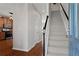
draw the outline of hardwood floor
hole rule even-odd
[[[42,56],[42,42],[40,42],[35,45],[35,47],[34,47],[28,52],[21,51],[15,50],[12,49],[13,44],[12,40],[13,41],[12,39],[7,39],[9,40],[1,40],[0,43],[0,56]]]
[[[37,43],[35,47],[31,49],[28,53],[29,56],[42,56],[43,52],[42,46],[42,42],[38,42],[40,43]]]
[[[0,54],[1,56],[6,55],[4,56],[8,55],[11,55],[12,51],[12,48],[13,44],[12,46],[13,42],[12,44],[12,39],[8,40],[1,40],[0,43]]]

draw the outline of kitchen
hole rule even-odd
[[[0,16],[0,40],[12,39],[12,27],[13,21],[11,17],[5,16]]]

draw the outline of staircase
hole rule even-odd
[[[52,11],[51,14],[52,18],[51,16],[50,23],[50,29],[49,34],[48,47],[48,51],[47,56],[67,56],[68,54],[68,38],[66,36],[66,32],[64,24],[61,16],[60,11]]]

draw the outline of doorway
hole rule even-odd
[[[13,37],[13,21],[12,17],[4,16],[0,16],[0,55],[10,55],[13,44],[13,39],[12,41]]]

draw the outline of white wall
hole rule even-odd
[[[68,21],[60,5],[60,11],[64,24],[66,30],[67,36],[68,34],[69,29],[68,25]],[[62,5],[65,10],[68,16],[68,10],[69,6],[68,8],[68,3],[62,3]]]
[[[59,3],[55,4],[52,3],[50,4],[51,8],[50,6],[51,10],[52,11],[59,11],[60,10]]]
[[[28,7],[29,11],[28,10],[29,14],[28,12],[29,17],[28,15],[29,19],[29,22],[28,20],[29,25],[28,29],[29,33],[28,32],[29,36],[28,34],[29,38],[29,42],[28,45],[29,43],[28,48],[30,49],[38,42],[42,40],[42,28],[44,24],[44,23],[41,22],[46,20],[46,16],[48,15],[48,5],[45,3],[37,3],[39,4],[35,3],[33,4],[29,4],[29,9]]]
[[[13,35],[13,49],[16,49],[24,51],[28,50],[28,4],[21,4],[19,5],[18,5],[16,9],[16,14],[12,17],[14,17],[14,20],[13,25],[14,23],[13,29],[14,27],[13,32],[14,30]]]
[[[29,31],[28,36],[28,43],[29,41],[28,45],[28,49],[31,49],[36,43],[42,39],[42,38],[41,34],[42,35],[41,31],[42,27],[41,29],[42,23],[42,19],[39,13],[37,13],[39,12],[35,10],[33,6],[33,4],[28,4],[28,20],[29,18],[28,23],[29,27],[28,28],[28,33]]]

